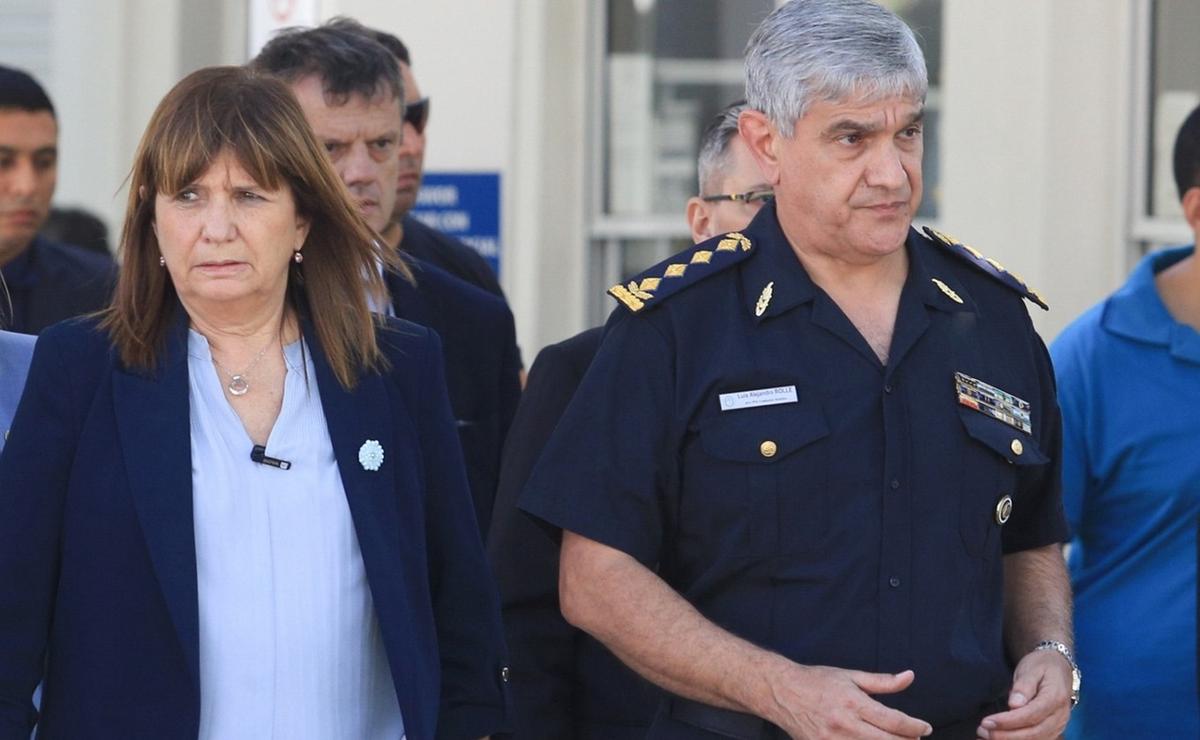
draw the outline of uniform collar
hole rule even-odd
[[[757,253],[744,263],[741,273],[742,303],[757,322],[786,312],[797,305],[813,300],[819,290],[802,266],[781,228],[776,213],[776,204],[770,203],[763,207],[743,233],[749,238]]]
[[[1138,264],[1126,283],[1105,302],[1101,322],[1104,329],[1114,334],[1132,340],[1168,348],[1173,356],[1195,363],[1200,363],[1200,334],[1191,327],[1175,321],[1162,301],[1154,282],[1157,273],[1192,254],[1194,250],[1193,245],[1166,249],[1146,256]]]
[[[947,313],[969,312],[977,313],[977,305],[964,284],[955,273],[945,267],[948,261],[934,256],[939,247],[931,243],[929,239],[910,226],[906,244],[909,260],[909,270],[905,288],[906,293],[910,292],[922,303],[930,308]]]
[[[757,251],[755,257],[746,262],[741,273],[742,302],[756,322],[779,315],[803,303],[813,300],[820,291],[800,262],[780,226],[773,203],[763,208],[743,233],[749,238]],[[910,227],[905,246],[908,253],[909,265],[904,291],[931,308],[945,312],[976,312],[976,305],[963,285],[947,270],[944,275],[931,273],[926,264],[930,249],[928,240]]]

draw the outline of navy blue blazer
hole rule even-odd
[[[415,275],[416,285],[391,272],[385,276],[396,316],[434,329],[443,341],[447,388],[458,429],[481,539],[487,532],[497,485],[503,444],[520,398],[520,363],[516,345],[514,319],[504,301],[430,264],[404,255]]]
[[[102,309],[109,303],[116,278],[116,265],[112,258],[74,245],[58,243],[37,235],[26,250],[0,269],[10,294],[12,313],[8,315],[8,303],[0,300],[0,324],[13,331],[37,335],[43,329],[62,320]]]
[[[29,699],[46,666],[40,738],[196,738],[199,722],[197,579],[192,510],[186,321],[178,322],[155,373],[134,372],[122,365],[93,320],[83,319],[58,325],[42,333],[6,449],[0,457],[0,739],[26,740],[37,716]],[[474,522],[444,384],[439,341],[434,333],[406,322],[392,321],[378,333],[392,371],[365,375],[350,392],[340,386],[309,327],[305,328],[322,402],[409,738],[477,738],[505,728],[507,711],[505,652],[495,593]],[[378,439],[387,454],[381,469],[370,473],[358,463],[358,449],[365,439]]]

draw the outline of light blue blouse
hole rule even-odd
[[[0,330],[0,450],[3,449],[9,426],[21,395],[32,356],[35,337]]]
[[[1193,252],[1190,247],[1167,250],[1145,257],[1123,287],[1070,325],[1051,346],[1063,416],[1063,500],[1073,536],[1069,564],[1074,593],[1077,658],[1083,673],[1081,703],[1072,714],[1068,738],[1200,738],[1200,706],[1197,683],[1197,528],[1200,523],[1200,333],[1172,318],[1155,289],[1154,274]]]
[[[281,411],[266,445],[266,455],[293,463],[288,471],[251,461],[252,442],[225,396],[205,337],[192,330],[189,336],[189,362],[194,521],[198,583],[201,698],[200,740],[254,739],[403,738],[404,727],[360,551],[322,409],[311,358],[300,340],[284,348],[287,371]]]

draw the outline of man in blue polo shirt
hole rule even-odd
[[[753,34],[746,55],[748,105],[739,128],[776,197],[746,229],[708,240],[609,290],[621,304],[610,319],[602,344],[520,499],[523,508],[563,531],[559,591],[564,615],[667,691],[647,738],[917,737],[1055,738],[1067,722],[1073,691],[1069,586],[1060,546],[1066,535],[1059,488],[1060,423],[1048,354],[1032,327],[1023,299],[1043,303],[1022,281],[947,236],[910,228],[921,197],[922,111],[927,82],[924,61],[911,31],[894,14],[867,0],[794,0],[773,12]]]
[[[1200,695],[1197,683],[1197,529],[1200,518],[1200,266],[1192,245],[1155,252],[1142,260],[1124,286],[1065,329],[1051,348],[1058,378],[1064,430],[1063,497],[1072,532],[1069,566],[1076,597],[1075,626],[1082,668],[1089,677],[1088,691],[1068,729],[1069,738],[1200,737]],[[1200,239],[1200,111],[1190,113],[1177,135],[1174,151],[1174,174],[1185,217],[1195,236]]]

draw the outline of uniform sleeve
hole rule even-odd
[[[509,729],[509,700],[503,675],[507,658],[495,586],[485,558],[473,512],[460,449],[445,384],[440,341],[432,331],[424,362],[422,428],[427,487],[426,500],[426,521],[430,579],[441,666],[441,691],[437,737],[447,740],[463,740],[482,737]]]
[[[554,527],[571,531],[624,552],[651,567],[658,561],[665,528],[664,497],[676,475],[678,425],[674,418],[674,367],[668,341],[648,318],[619,311],[614,314],[597,355],[550,440],[520,499],[520,507]]]
[[[1020,505],[1014,505],[1010,521],[1003,527],[1002,544],[1003,552],[1007,554],[1063,542],[1069,537],[1063,509],[1061,478],[1063,461],[1062,450],[1062,424],[1050,355],[1030,323],[1028,329],[1040,396],[1037,405],[1032,412],[1039,447],[1050,460],[1043,465],[1020,466],[1017,482]]]
[[[8,442],[0,458],[0,739],[27,740],[37,716],[31,697],[42,675],[43,659],[54,602],[59,564],[59,535],[65,497],[78,435],[78,404],[71,396],[76,387],[69,375],[73,364],[61,356],[62,343],[56,329],[50,329],[38,340],[25,389],[12,425]]]

